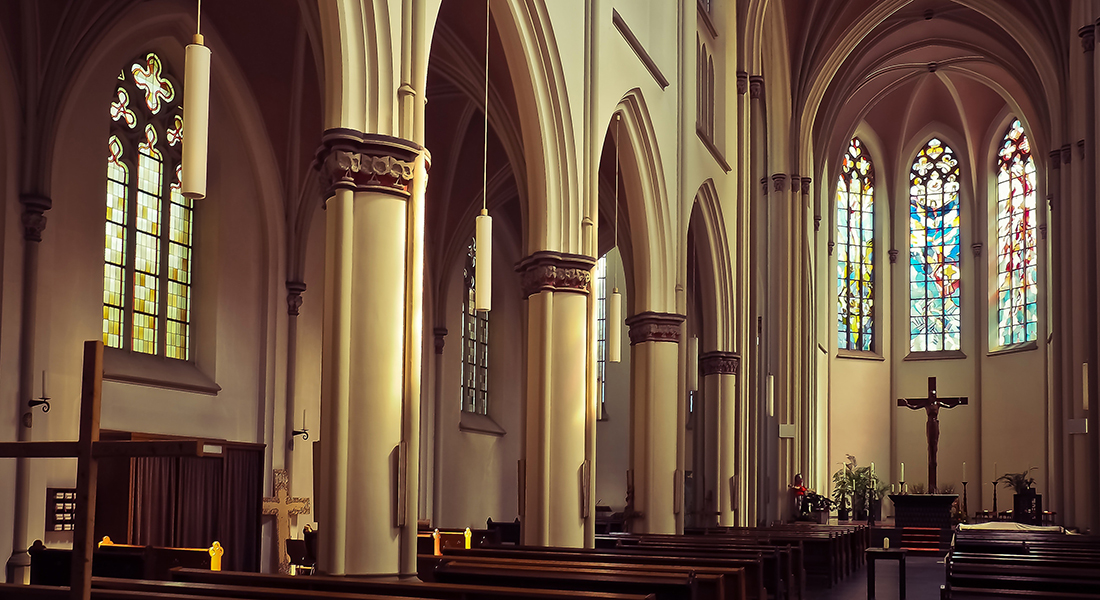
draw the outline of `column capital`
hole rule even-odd
[[[704,352],[700,357],[700,365],[704,376],[719,374],[737,375],[739,371],[740,356],[737,352],[719,351]]]
[[[768,177],[765,176],[761,178],[760,182],[762,190],[764,196],[767,196],[769,191]]]
[[[808,176],[801,177],[801,193],[804,195],[809,195],[810,193],[812,178]]]
[[[52,207],[52,200],[44,196],[33,194],[21,194],[19,200],[23,206],[22,223],[24,230],[24,237],[25,241],[41,242],[47,219],[43,213]]]
[[[444,327],[437,327],[433,329],[435,354],[443,354],[445,343],[445,338],[449,331]]]
[[[1053,170],[1059,170],[1061,165],[1061,161],[1059,160],[1061,152],[1060,149],[1056,149],[1049,152],[1049,156],[1051,161],[1050,165]]]
[[[679,342],[681,337],[681,326],[686,316],[673,313],[662,313],[647,311],[635,315],[626,319],[625,323],[628,327],[631,345],[649,342]]]
[[[296,281],[286,281],[287,294],[288,314],[291,316],[298,316],[303,301],[302,294],[306,289],[304,282]]]
[[[749,76],[747,72],[743,71],[738,71],[736,74],[736,83],[738,94],[743,95],[747,93],[749,88]]]
[[[791,182],[791,191],[797,193],[801,190],[801,177],[797,174],[790,174]]]
[[[346,128],[334,128],[324,131],[321,145],[316,152],[313,165],[321,174],[321,182],[325,189],[325,198],[332,196],[336,189],[344,189],[381,192],[406,199],[410,198],[416,158],[424,151],[430,165],[430,156],[421,145],[412,141],[380,134],[369,134]]]
[[[1070,144],[1064,144],[1060,149],[1063,164],[1068,164],[1071,162],[1072,154],[1072,150]]]
[[[771,177],[773,184],[773,188],[772,188],[774,192],[782,192],[784,187],[786,183],[787,175],[783,173],[775,173]]]
[[[749,76],[749,90],[751,99],[761,99],[763,96],[763,92],[764,80],[763,76],[756,75],[756,76]]]
[[[1082,27],[1077,31],[1081,39],[1082,48],[1085,53],[1089,53],[1094,51],[1095,37],[1095,29],[1094,25],[1090,24]]]
[[[554,291],[573,292],[587,294],[590,290],[591,272],[597,261],[588,256],[547,251],[537,251],[517,263],[515,269],[520,275],[521,288],[525,298],[544,291]]]

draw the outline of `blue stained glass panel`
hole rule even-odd
[[[874,351],[874,258],[873,249],[874,227],[874,168],[859,138],[853,138],[843,157],[837,187],[837,225],[836,244],[838,288],[838,349]]]
[[[1036,284],[1037,279],[1035,169],[1028,139],[1019,119],[1014,119],[1006,131],[997,159],[997,175],[998,303],[998,342],[1003,346],[1036,340],[1037,335]]]
[[[939,139],[933,137],[919,152],[912,166],[910,176],[910,318],[911,352],[960,350],[961,287],[959,263],[960,259],[960,231],[959,166],[955,153]]]

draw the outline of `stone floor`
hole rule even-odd
[[[907,556],[906,561],[907,589],[906,600],[939,600],[939,587],[945,582],[945,568],[942,557],[929,557]],[[863,600],[867,598],[867,568],[862,567],[832,589],[808,590],[808,600]],[[876,600],[893,600],[899,598],[898,574],[898,564],[893,561],[876,561]]]

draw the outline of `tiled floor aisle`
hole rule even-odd
[[[940,587],[945,581],[944,558],[907,556],[906,561],[907,587],[907,600],[938,600]],[[867,596],[867,577],[866,566],[855,572],[833,589],[808,591],[808,600],[865,600]],[[898,567],[895,561],[877,561],[876,566],[876,600],[894,600],[899,598],[898,577]]]

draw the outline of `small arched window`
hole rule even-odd
[[[843,158],[837,189],[837,233],[838,349],[865,351],[874,351],[874,309],[875,287],[874,256],[874,168],[860,140],[853,137]]]
[[[998,158],[997,199],[998,281],[998,341],[1003,346],[1037,340],[1037,269],[1035,167],[1030,150],[1029,142],[1019,119],[1014,119],[1003,139]]]
[[[109,347],[183,360],[190,360],[190,326],[192,234],[192,203],[181,194],[182,90],[157,53],[149,52],[133,61],[119,73],[115,92],[110,104],[111,127],[108,141],[103,312],[103,342]]]
[[[960,350],[961,325],[960,238],[960,177],[958,160],[954,152],[938,138],[932,138],[918,153],[911,167],[910,182],[910,348],[913,352]]]
[[[464,281],[463,314],[462,318],[463,326],[462,401],[462,410],[467,412],[488,415],[488,360],[489,338],[489,312],[476,311],[475,296],[475,270],[476,260],[475,243],[472,239],[468,246],[465,264],[463,272]]]

